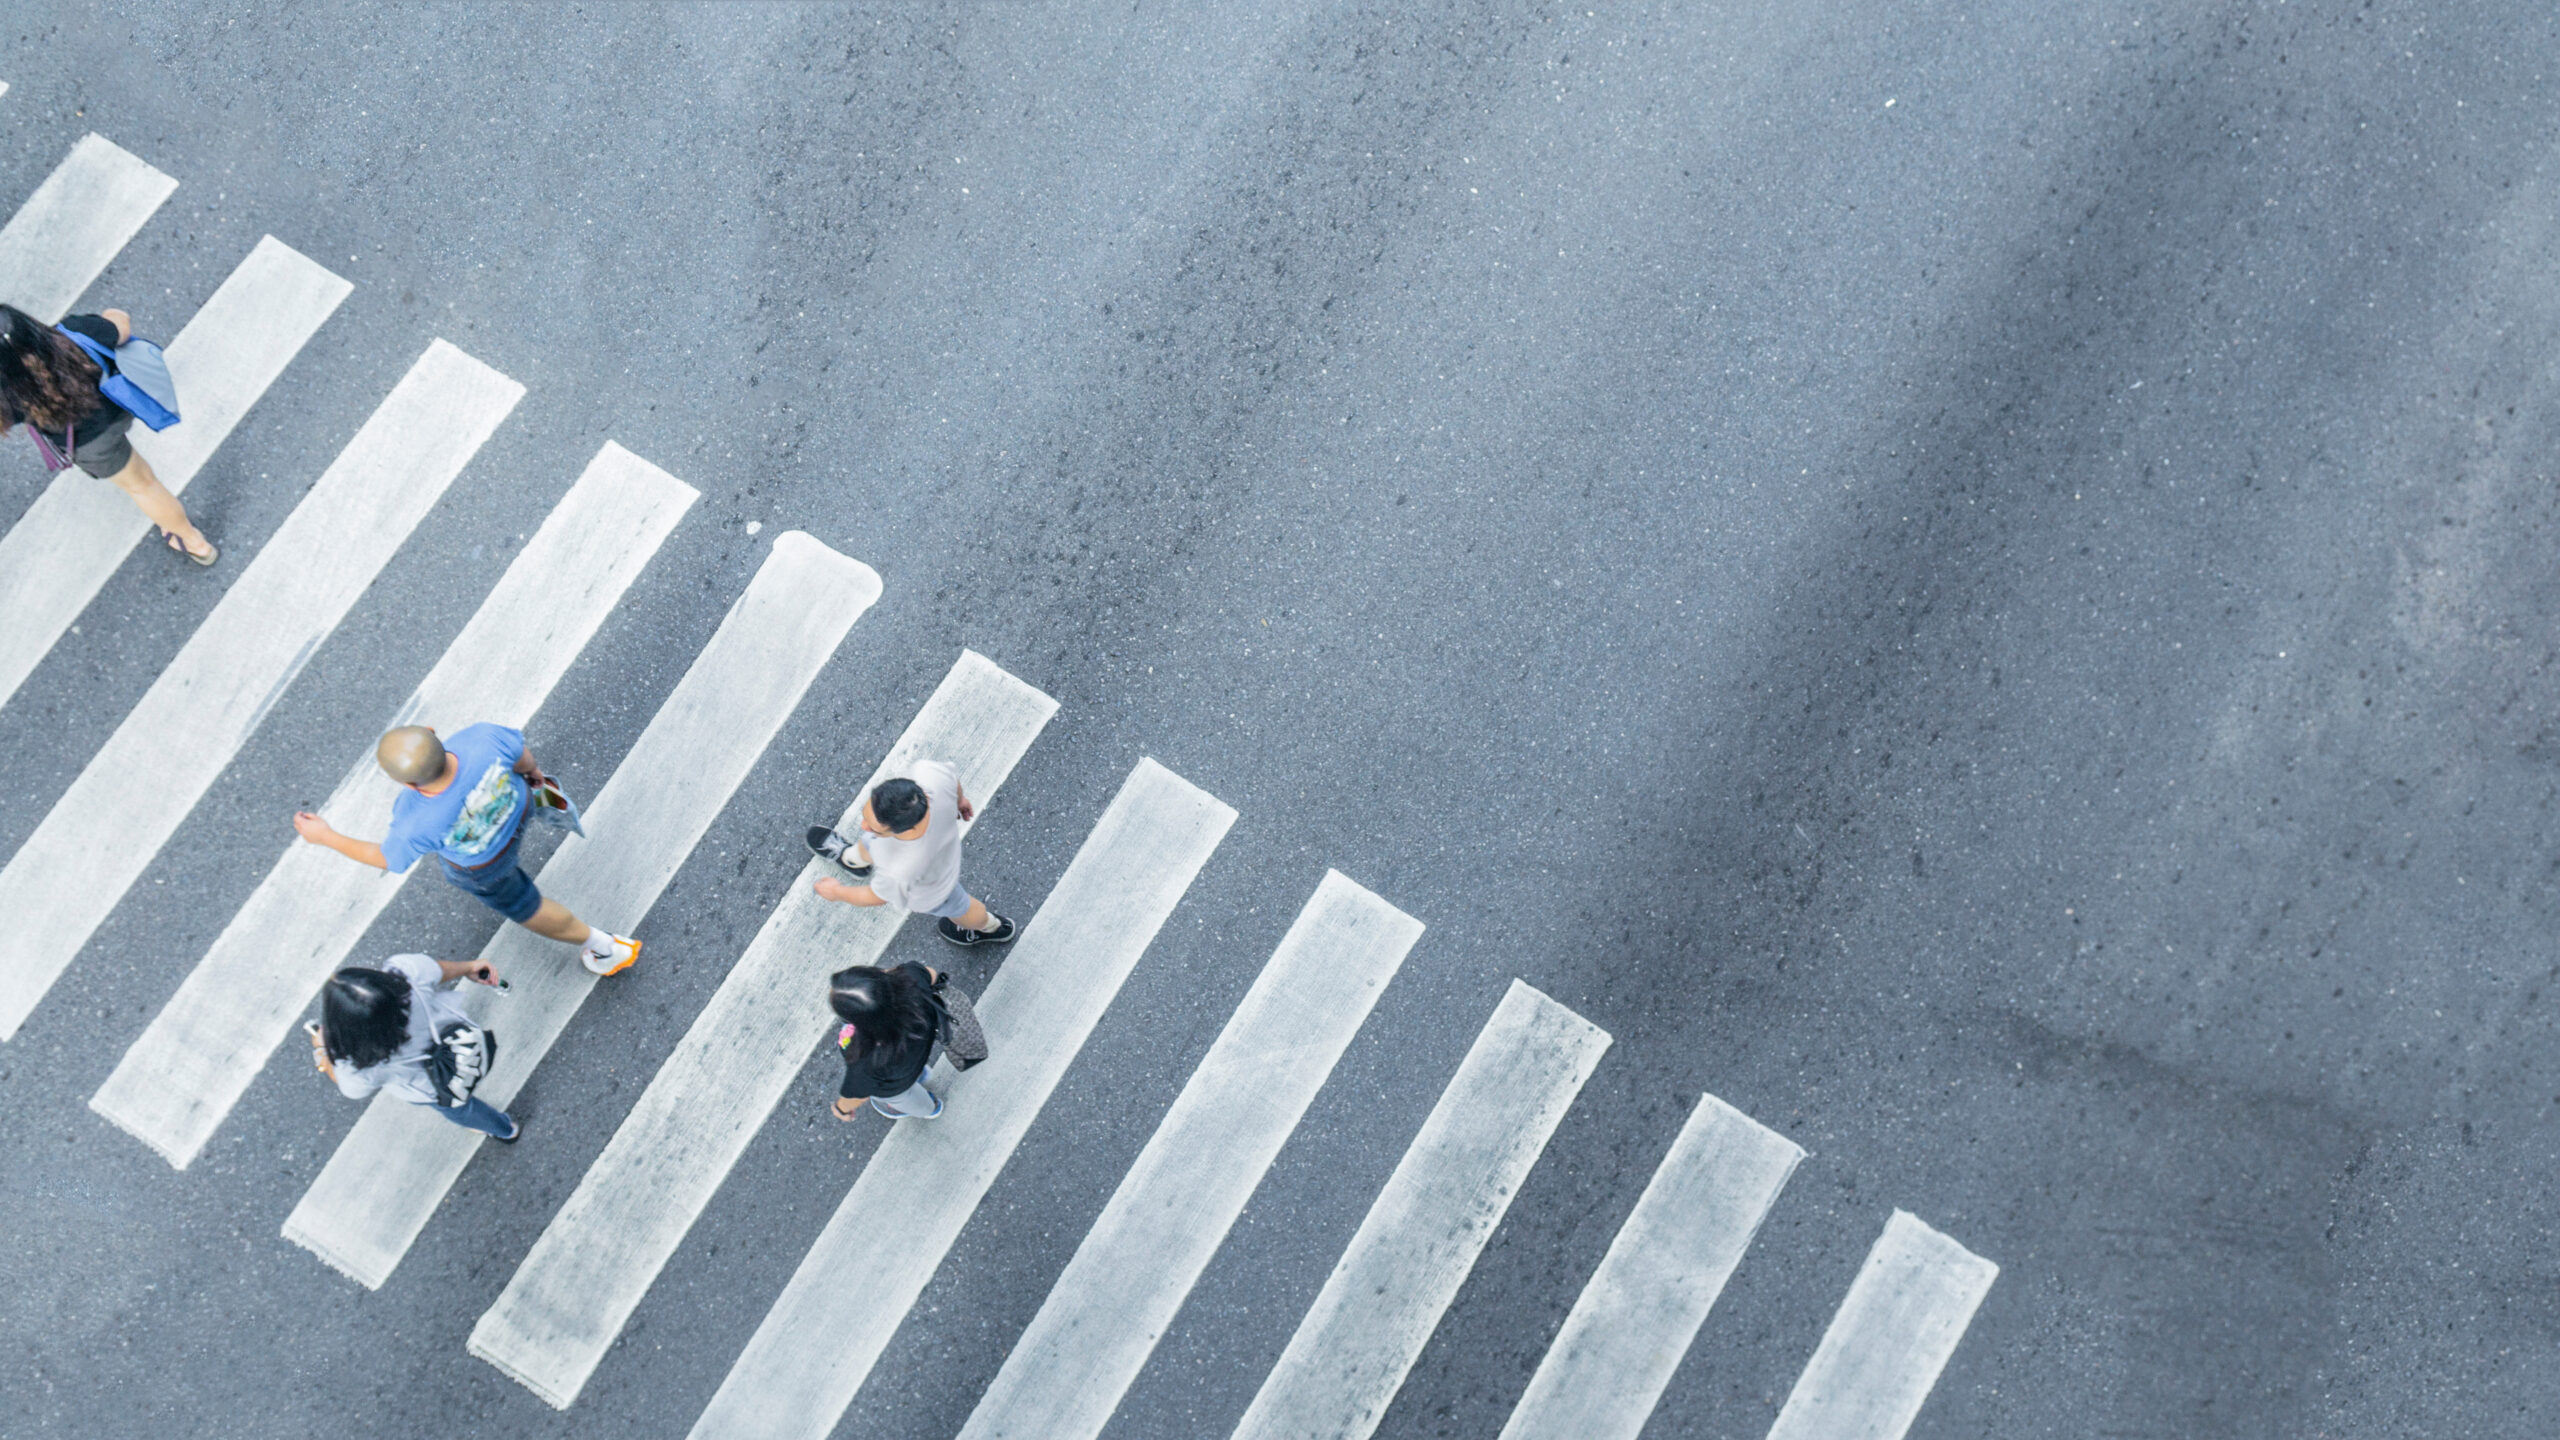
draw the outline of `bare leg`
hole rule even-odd
[[[545,897],[534,915],[523,922],[526,928],[541,936],[570,944],[584,945],[593,933],[592,928],[582,921],[558,901]]]
[[[162,530],[177,536],[192,554],[200,557],[212,553],[212,546],[190,520],[181,502],[160,481],[148,463],[138,453],[109,480],[129,496],[148,519]]]
[[[973,896],[969,910],[954,922],[958,928],[971,931],[985,931],[996,929],[996,921],[983,902]]]

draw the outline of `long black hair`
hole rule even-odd
[[[846,1047],[848,1062],[859,1062],[876,1051],[894,1052],[930,1039],[935,1022],[928,990],[904,967],[892,970],[856,965],[831,975],[829,1000],[834,1013],[853,1028],[854,1037]]]
[[[367,967],[349,967],[338,970],[325,985],[322,994],[323,1045],[332,1059],[362,1070],[392,1058],[408,1041],[408,1019],[412,992],[408,980],[399,974]]]
[[[101,374],[97,365],[60,333],[13,306],[0,304],[0,434],[24,422],[49,431],[63,430],[90,416],[101,404],[97,389]]]

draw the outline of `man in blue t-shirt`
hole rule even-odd
[[[589,927],[558,901],[544,898],[518,865],[519,839],[532,798],[530,786],[547,783],[526,747],[521,730],[486,723],[467,726],[445,741],[429,726],[403,726],[383,735],[376,758],[388,776],[406,788],[395,800],[388,833],[379,844],[346,837],[316,813],[298,812],[293,823],[303,839],[374,867],[404,874],[417,859],[437,856],[446,879],[506,918],[543,936],[578,946],[584,968],[599,976],[615,975],[635,964],[641,942]]]

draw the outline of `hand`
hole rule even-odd
[[[815,883],[813,888],[820,897],[830,900],[849,903],[851,887],[846,886],[830,877],[820,877]]]
[[[484,959],[475,962],[466,968],[466,974],[480,984],[494,986],[499,978],[494,966]]]
[[[964,823],[974,819],[974,808],[964,795],[958,798],[956,809],[959,817]]]
[[[338,834],[327,821],[317,814],[309,811],[297,811],[292,822],[299,836],[308,843],[325,845]]]
[[[831,1109],[839,1121],[850,1122],[856,1119],[864,1102],[854,1101],[852,1109],[847,1110],[845,1099],[838,1097],[831,1103]]]

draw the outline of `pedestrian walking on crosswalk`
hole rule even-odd
[[[873,1110],[891,1120],[939,1118],[943,1101],[927,1085],[933,1074],[929,1061],[940,1035],[940,1015],[933,1001],[933,989],[944,977],[924,966],[911,962],[889,969],[858,965],[836,972],[830,979],[830,1005],[842,1022],[837,1039],[846,1069],[831,1107],[839,1120],[852,1121],[867,1100]]]
[[[395,799],[387,836],[378,843],[346,837],[315,812],[298,812],[293,823],[301,838],[364,864],[402,874],[423,856],[437,855],[447,880],[506,918],[542,936],[578,946],[583,966],[598,977],[618,974],[636,962],[641,942],[590,927],[558,901],[545,898],[519,866],[520,839],[536,785],[549,785],[518,729],[483,723],[458,730],[448,745],[427,725],[402,726],[383,735],[375,755],[384,772],[407,789]]]
[[[521,1136],[521,1126],[515,1119],[475,1094],[456,1098],[454,1080],[437,1065],[440,1046],[449,1051],[455,1029],[479,1032],[466,1011],[451,996],[448,987],[466,977],[491,986],[499,983],[495,968],[486,961],[442,962],[417,953],[392,956],[379,968],[349,966],[336,972],[322,989],[322,1021],[306,1027],[313,1046],[315,1068],[350,1098],[362,1099],[384,1089],[410,1103],[430,1107],[451,1122],[511,1144]]]
[[[123,490],[158,530],[165,545],[202,567],[218,561],[219,549],[193,524],[183,505],[132,446],[127,435],[137,416],[99,389],[107,373],[64,329],[110,352],[132,339],[131,317],[118,309],[66,317],[58,331],[13,306],[0,305],[0,323],[7,331],[0,344],[0,433],[27,424],[52,469],[76,467]]]
[[[807,845],[863,883],[850,885],[826,876],[813,887],[821,897],[858,906],[885,906],[938,917],[938,931],[945,940],[961,946],[1009,943],[1019,933],[1014,922],[996,915],[960,885],[962,826],[975,814],[954,767],[940,761],[916,761],[908,777],[889,779],[875,786],[860,808],[859,836],[849,839],[827,826],[810,827]]]

